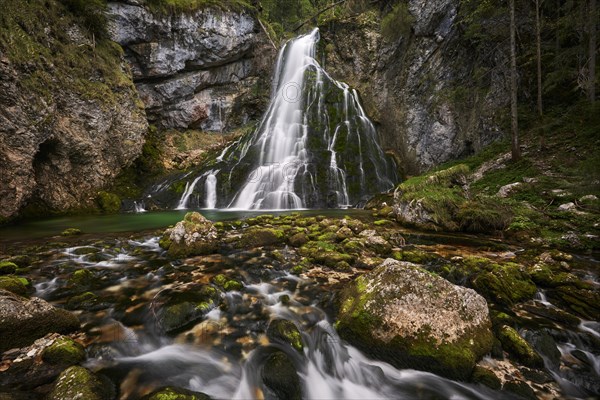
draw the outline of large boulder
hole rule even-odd
[[[61,373],[47,399],[52,400],[78,399],[93,400],[111,400],[115,398],[115,392],[114,387],[108,378],[101,375],[94,374],[85,368],[78,366],[72,366]]]
[[[455,379],[468,379],[478,359],[491,350],[493,338],[486,300],[473,290],[454,285],[448,281],[423,269],[419,265],[388,259],[373,271],[358,278],[343,292],[336,327],[340,336],[370,355],[388,362],[400,368],[413,368],[431,371]]]
[[[214,252],[218,249],[218,233],[212,222],[197,212],[190,212],[185,215],[183,220],[179,222],[172,228],[166,230],[163,235],[160,241],[160,245],[168,251],[169,256],[176,258],[181,257],[210,254]]]
[[[39,298],[27,299],[0,289],[0,338],[0,353],[12,348],[25,346],[49,333],[67,333],[78,329],[80,325],[78,318],[73,314],[65,310],[57,308]]]

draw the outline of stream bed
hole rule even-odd
[[[35,287],[34,295],[76,313],[82,324],[87,357],[84,366],[108,376],[118,389],[119,399],[136,399],[158,387],[168,385],[205,393],[215,399],[282,398],[263,386],[261,367],[273,351],[282,351],[291,359],[298,374],[302,397],[308,399],[481,399],[518,398],[513,392],[493,390],[480,384],[457,382],[426,372],[395,368],[387,363],[372,359],[340,338],[334,328],[334,294],[360,272],[359,268],[342,274],[321,268],[293,274],[289,271],[301,258],[289,245],[248,249],[229,248],[216,254],[177,260],[169,259],[159,245],[158,229],[182,219],[182,212],[163,212],[100,217],[68,218],[32,222],[0,230],[4,252],[36,254],[27,276]],[[519,309],[521,326],[529,332],[549,334],[556,343],[559,356],[542,354],[547,372],[543,377],[526,377],[529,384],[552,387],[562,397],[591,398],[600,393],[600,323],[583,320],[567,328],[553,319],[551,311],[558,308],[540,290],[535,298]],[[407,246],[450,260],[468,255],[513,259],[524,250],[518,247],[465,235],[433,235],[401,229]],[[266,337],[269,324],[274,319],[290,320],[300,329],[302,349]],[[295,215],[309,216],[322,215],[340,220],[345,214],[368,221],[369,212],[354,210],[303,211]],[[590,268],[580,272],[598,286],[598,261],[592,256],[577,256],[577,266],[586,265]],[[231,221],[259,214],[207,211],[204,215],[214,221]],[[68,227],[79,227],[85,234],[76,238],[49,237]],[[187,309],[188,297],[201,294],[206,303],[201,308]],[[498,368],[505,362],[486,357],[482,362]],[[237,283],[229,285],[218,282],[225,280]],[[543,310],[550,310],[545,318]]]

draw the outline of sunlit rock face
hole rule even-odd
[[[396,38],[386,38],[381,34],[380,14],[374,13],[371,18],[360,18],[336,23],[334,27],[325,26],[321,29],[326,52],[324,67],[337,79],[342,79],[359,90],[367,112],[375,122],[381,134],[384,149],[395,153],[405,173],[413,174],[452,159],[467,155],[480,149],[502,135],[495,115],[508,104],[509,97],[505,83],[506,67],[502,50],[494,44],[484,45],[478,50],[468,43],[457,24],[458,0],[410,0],[407,6],[412,20],[405,33]],[[492,71],[474,80],[478,70],[483,67]]]
[[[241,125],[253,118],[256,111],[256,98],[260,92],[259,84],[268,94],[268,79],[264,83],[258,78],[262,75],[268,76],[268,63],[274,49],[266,46],[266,40],[254,18],[246,12],[225,11],[211,8],[188,13],[154,14],[142,6],[132,3],[108,2],[108,13],[112,38],[124,47],[127,60],[131,66],[138,90],[147,110],[150,121],[164,128],[188,129],[193,128],[208,131],[220,131]]]

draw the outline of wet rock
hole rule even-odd
[[[535,400],[538,399],[533,389],[526,382],[520,381],[508,381],[502,386],[502,390],[510,392],[516,394],[519,398]]]
[[[1,262],[0,263],[0,275],[8,275],[13,274],[17,271],[18,267],[15,263],[8,261],[3,261]]]
[[[293,322],[282,319],[276,319],[271,321],[267,329],[266,335],[269,339],[275,342],[280,342],[288,344],[301,353],[303,352],[303,345],[301,333]]]
[[[293,363],[287,355],[280,351],[276,351],[267,358],[264,365],[261,373],[262,379],[267,389],[271,391],[276,399],[297,400],[302,399],[302,395],[300,381]],[[264,396],[267,398],[274,398],[271,396]]]
[[[0,290],[5,290],[14,293],[18,295],[25,296],[28,292],[31,287],[31,283],[26,278],[10,275],[12,276],[0,276]]]
[[[77,309],[90,310],[94,310],[108,307],[108,304],[102,304],[99,299],[97,295],[91,292],[86,292],[73,296],[68,299],[67,303],[66,308],[73,310]]]
[[[72,366],[61,373],[48,397],[48,400],[83,399],[88,400],[113,400],[115,397],[115,390],[113,384],[104,376],[94,374],[85,368],[77,366]]]
[[[188,212],[182,221],[178,222],[174,227],[166,230],[161,238],[160,245],[167,250],[170,257],[177,258],[199,255],[211,254],[217,250],[219,246],[217,239],[218,233],[212,222],[197,212]]]
[[[342,227],[338,229],[336,233],[336,237],[337,241],[341,241],[354,237],[354,233],[350,228],[346,226],[342,226]]]
[[[301,232],[300,232],[293,235],[289,238],[289,243],[294,247],[300,247],[305,244],[309,241],[309,239],[305,233]]]
[[[67,311],[55,307],[43,300],[38,298],[26,299],[6,291],[0,290],[0,336],[2,339],[0,342],[0,353],[11,348],[24,346],[30,344],[36,339],[42,337],[48,333],[54,332],[61,333],[67,333],[78,329],[80,325],[77,317]]]
[[[69,284],[76,286],[90,286],[94,279],[94,273],[87,269],[79,269],[74,272],[69,279]]]
[[[212,400],[209,396],[205,394],[200,392],[196,392],[181,388],[173,387],[168,386],[158,389],[147,395],[142,398],[142,400]]]
[[[82,231],[80,229],[76,228],[68,228],[63,231],[62,230],[61,236],[74,236],[81,235],[82,233]]]
[[[421,268],[415,264],[388,259],[373,271],[356,279],[353,284],[342,293],[336,327],[341,337],[373,356],[391,363],[400,368],[414,368],[432,371],[456,379],[466,379],[470,377],[476,361],[491,350],[493,338],[486,300],[473,290],[457,286]]]
[[[55,342],[44,350],[41,355],[43,360],[51,364],[70,366],[82,362],[85,358],[85,352],[83,346],[68,337],[63,337],[53,341]]]
[[[481,268],[480,272],[475,273],[471,279],[471,283],[474,289],[488,300],[502,305],[511,306],[516,303],[533,298],[537,290],[536,286],[528,277],[519,264],[509,263],[501,264],[489,263],[489,259],[486,264],[475,268]]]
[[[285,234],[281,229],[253,227],[245,231],[239,241],[238,245],[243,248],[249,248],[273,245],[284,242]]]
[[[219,292],[214,287],[206,285],[188,285],[162,293],[159,298],[154,300],[158,303],[165,297],[164,304],[160,305],[156,314],[157,320],[157,324],[161,331],[165,333],[174,333],[186,328],[205,316],[211,310],[217,306],[220,302]]]
[[[498,338],[502,344],[503,348],[517,360],[524,365],[535,368],[540,368],[544,366],[543,361],[539,354],[535,350],[526,340],[522,338],[516,330],[506,325],[504,325],[499,329]]]
[[[546,291],[549,300],[555,304],[563,306],[575,314],[589,320],[600,320],[600,292],[591,286],[587,287],[580,287],[577,285],[563,285]]]
[[[391,244],[384,239],[383,237],[379,236],[375,230],[363,230],[359,236],[365,239],[365,245],[377,254],[383,256],[387,255],[391,252],[392,248]]]
[[[471,380],[475,383],[482,384],[491,388],[495,390],[499,390],[501,388],[502,384],[501,380],[498,378],[494,372],[487,368],[477,365],[473,370]]]

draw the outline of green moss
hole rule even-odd
[[[303,352],[303,343],[301,333],[293,322],[282,319],[276,319],[271,322],[267,330],[267,338],[276,342],[281,342],[289,344],[296,350],[301,353]]]
[[[223,288],[227,281],[227,280],[226,276],[222,274],[217,274],[219,275],[214,276],[212,280],[213,282],[214,283],[219,286]]]
[[[210,400],[210,397],[205,394],[197,392],[193,392],[185,389],[172,387],[164,387],[154,391],[154,392],[148,395],[143,397],[142,400]]]
[[[15,263],[8,261],[1,261],[0,264],[0,275],[8,275],[13,274],[17,271],[18,267]]]
[[[114,388],[112,384],[107,378],[100,376],[94,374],[85,368],[77,366],[72,366],[62,372],[58,378],[52,390],[48,396],[48,400],[78,399],[95,400],[105,400],[114,398],[115,394]]]
[[[301,265],[296,265],[290,269],[290,273],[295,275],[299,275],[302,274],[303,270],[303,266]]]
[[[506,325],[504,325],[499,329],[498,338],[502,344],[503,348],[507,351],[520,362],[527,366],[534,368],[541,368],[544,364],[542,359],[538,353],[531,347],[527,341],[520,336],[516,330]]]
[[[60,234],[63,236],[72,236],[81,235],[82,233],[82,231],[80,229],[76,228],[67,228]]]
[[[215,8],[224,10],[243,11],[250,11],[254,12],[254,8],[249,2],[241,0],[146,0],[146,3],[154,13],[158,13],[165,14],[181,12],[190,13],[207,8]]]
[[[85,359],[85,352],[82,346],[78,343],[67,337],[63,337],[58,339],[50,346],[45,349],[42,353],[42,359],[46,362],[67,366],[78,364]]]
[[[94,276],[90,270],[86,269],[79,269],[73,273],[69,279],[69,283],[73,285],[80,286],[88,286],[92,283]]]
[[[97,305],[99,300],[97,295],[91,292],[87,292],[71,297],[67,302],[67,308],[72,309],[92,309]]]
[[[500,379],[490,370],[486,368],[480,366],[476,366],[473,371],[471,379],[474,383],[482,384],[491,388],[495,390],[500,390],[502,385]]]
[[[239,246],[244,248],[253,247],[258,247],[272,245],[283,242],[285,238],[285,232],[279,229],[253,227],[246,230],[243,234],[238,243]]]
[[[110,214],[118,213],[121,208],[121,200],[118,195],[102,191],[98,193],[96,200],[100,209],[105,213]]]
[[[32,284],[25,278],[14,276],[0,276],[0,289],[5,290],[23,296],[25,296]]]
[[[225,291],[238,291],[242,289],[243,288],[243,284],[238,281],[234,280],[229,280],[224,284],[223,289],[224,287]]]

